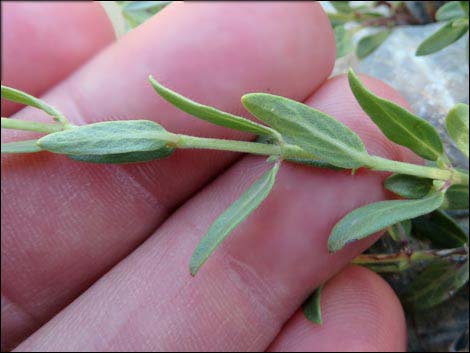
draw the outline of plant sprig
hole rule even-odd
[[[412,218],[423,216],[443,208],[460,207],[468,200],[469,172],[453,168],[444,151],[441,139],[435,128],[424,120],[392,102],[379,97],[366,88],[352,70],[349,71],[349,83],[356,99],[372,120],[390,140],[411,150],[435,164],[426,166],[390,160],[369,154],[363,142],[358,135],[345,125],[324,113],[299,102],[278,96],[264,93],[252,93],[242,96],[242,102],[247,110],[268,126],[260,124],[193,101],[167,88],[150,76],[150,84],[161,97],[185,112],[213,124],[260,135],[261,139],[256,142],[196,137],[168,132],[158,123],[146,120],[110,121],[80,126],[71,125],[62,113],[40,100],[12,88],[2,86],[2,97],[41,109],[53,117],[56,122],[50,124],[2,117],[2,128],[34,131],[47,134],[39,139],[2,144],[2,153],[26,153],[46,151],[65,155],[72,160],[95,163],[126,163],[143,162],[168,157],[177,149],[197,148],[249,153],[268,157],[268,161],[275,161],[274,166],[249,188],[216,219],[196,248],[190,262],[190,273],[195,276],[216,249],[228,237],[235,227],[246,219],[268,196],[275,182],[276,175],[283,161],[287,161],[337,169],[368,169],[396,173],[385,181],[385,188],[406,199],[378,202],[353,210],[333,227],[328,244],[329,251],[339,251],[348,243],[362,239],[384,229],[407,223]],[[468,105],[458,104],[447,116],[447,129],[459,149],[468,157]],[[314,307],[304,308],[313,321],[319,322],[319,295],[310,301]],[[453,246],[468,247],[468,239],[459,234],[460,242],[447,242]],[[459,266],[459,283],[465,278]],[[447,221],[441,217],[434,220],[442,223]],[[456,232],[448,235],[455,240]],[[376,265],[381,261],[379,256]]]
[[[395,26],[406,24],[420,24],[407,8],[405,2],[379,1],[370,2],[366,5],[352,6],[349,1],[330,1],[336,12],[327,14],[334,29],[337,51],[337,58],[343,57],[354,50],[353,39],[354,34],[366,28],[374,28],[375,32],[360,38],[357,44],[355,51],[358,58],[362,59],[371,54],[385,42]],[[422,42],[416,50],[416,56],[421,56],[433,54],[449,46],[468,33],[469,25],[469,1],[450,1],[439,8],[435,15],[436,21],[445,23],[442,27]],[[375,9],[383,5],[387,6],[390,14],[386,16]],[[467,45],[467,57],[468,55],[468,43]]]

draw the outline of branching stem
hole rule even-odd
[[[401,272],[415,265],[439,259],[460,263],[465,261],[468,256],[468,250],[465,246],[459,248],[436,250],[425,250],[410,252],[403,252],[388,254],[361,254],[352,261],[353,264],[365,266],[377,272],[384,273],[392,273]]]
[[[64,125],[61,123],[56,123],[56,124],[36,122],[32,121],[24,120],[9,118],[5,118],[1,117],[1,127],[7,129],[23,130],[28,131],[32,131],[44,133],[52,133],[61,131],[64,129]]]

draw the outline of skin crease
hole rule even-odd
[[[41,95],[50,87],[59,82],[81,65],[91,56],[114,40],[114,33],[103,9],[97,2],[34,2],[2,1],[2,84],[7,85],[14,84],[14,88],[23,90],[35,96]],[[19,110],[22,105],[1,99],[1,117],[7,117]]]
[[[385,198],[382,183],[384,174],[360,172],[354,178],[347,174],[283,164],[274,192],[262,207],[246,221],[208,262],[197,278],[190,279],[187,267],[192,250],[210,223],[267,165],[259,158],[247,157],[230,169],[178,210],[153,236],[21,346],[17,350],[68,349],[126,350],[177,349],[184,350],[213,349],[259,350],[267,348],[289,318],[312,289],[329,278],[372,241],[360,242],[335,255],[328,255],[325,246],[329,228],[345,213],[362,204]],[[9,202],[2,207],[2,262],[2,342],[4,327],[22,337],[65,305],[151,233],[172,210],[235,159],[234,154],[180,151],[168,160],[124,167],[87,165],[67,161],[59,156],[47,155],[2,159],[2,191]],[[249,7],[220,24],[226,31],[218,31],[220,47],[213,53],[202,52],[199,45],[215,34],[213,26],[230,5],[175,4],[94,59],[69,79],[51,91],[45,98],[76,119],[82,115],[92,120],[103,120],[103,115],[128,119],[163,112],[157,119],[172,131],[212,136],[238,138],[242,136],[187,117],[159,100],[147,85],[144,90],[145,75],[156,70],[163,83],[190,97],[235,113],[240,111],[239,96],[249,91],[268,91],[301,100],[317,88],[330,72],[335,57],[326,17],[316,4],[243,4]],[[386,141],[353,100],[344,77],[327,81],[307,102],[314,107],[324,106],[326,111],[357,130],[365,140],[370,152],[398,159],[417,160],[414,156]],[[405,345],[404,324],[400,305],[390,293],[378,309],[393,311],[394,315],[377,316],[375,322],[386,327],[395,325],[398,337],[387,336],[385,331],[379,333],[376,350],[392,350]],[[386,97],[404,103],[392,89],[375,80],[366,80],[367,86]],[[384,282],[370,280],[368,271],[360,270],[367,274],[356,280],[380,294],[388,288]],[[313,35],[324,41],[321,56],[307,44]],[[266,43],[261,53],[255,43],[271,36],[277,31],[275,44]],[[196,40],[174,47],[186,31],[195,35]],[[270,58],[300,49],[290,60],[274,61]],[[255,17],[257,29],[248,34],[247,13]],[[116,72],[129,72],[129,82],[115,81]],[[270,20],[274,13],[283,13],[283,27]],[[149,37],[159,42],[158,51],[144,45]],[[185,59],[189,54],[199,69],[195,74]],[[243,53],[232,50],[231,40],[245,47]],[[45,119],[28,108],[19,114]],[[3,308],[8,296],[14,298],[17,305]],[[2,140],[15,139],[16,134],[2,132]],[[51,211],[61,221],[48,224]],[[185,77],[176,75],[177,68],[188,69]],[[216,76],[208,82],[204,70]],[[38,192],[38,185],[54,185],[54,189],[44,187]],[[124,88],[131,99],[120,97]],[[136,65],[134,52],[138,52],[140,65]],[[317,20],[314,29],[310,21],[313,15]],[[212,66],[203,66],[209,57]],[[27,226],[32,224],[36,226],[33,233]],[[229,65],[223,65],[227,60],[235,60]],[[345,343],[354,338],[346,335]],[[105,82],[116,82],[108,87]]]
[[[337,272],[351,259],[371,244],[374,239],[358,242],[333,255],[327,254],[326,241],[332,225],[347,212],[359,205],[385,198],[382,186],[384,174],[360,171],[354,178],[347,172],[321,171],[306,167],[300,167],[287,163],[282,167],[272,194],[250,218],[235,230],[231,238],[219,248],[195,279],[188,275],[188,261],[197,242],[212,221],[266,166],[262,159],[250,156],[245,158],[217,179],[169,218],[152,237],[105,276],[76,301],[20,346],[19,350],[63,349],[80,350],[90,346],[95,350],[137,349],[148,350],[169,350],[175,347],[179,350],[210,350],[212,346],[222,350],[264,350],[277,334],[286,320],[293,314],[311,290]],[[329,81],[316,92],[320,97],[328,89],[327,100],[336,99],[332,92],[347,92],[349,88],[344,76]],[[335,116],[349,125],[366,118],[356,103],[342,108],[349,115]],[[360,133],[367,146],[381,137],[369,131]],[[367,86],[385,90],[385,85],[375,80],[366,80]],[[306,102],[316,106],[316,94]],[[404,327],[404,322],[382,323]],[[392,149],[386,155],[393,158],[396,150]],[[339,196],[350,202],[336,203]],[[100,328],[100,338],[96,340],[96,329]],[[368,148],[371,153],[386,152]],[[388,347],[376,347],[381,350]]]
[[[158,97],[146,79],[150,72],[165,84],[192,98],[233,113],[242,112],[240,97],[244,92],[269,90],[274,93],[302,100],[324,81],[331,71],[335,58],[333,35],[327,17],[317,4],[256,3],[232,4],[175,3],[94,58],[64,82],[54,88],[43,98],[62,111],[75,123],[83,123],[84,116],[89,122],[110,119],[148,118],[157,120],[170,131],[206,136],[233,138],[250,138],[250,136],[212,125],[184,114]],[[70,302],[105,272],[139,245],[181,203],[239,157],[237,154],[205,151],[177,151],[171,159],[128,166],[96,165],[72,162],[63,157],[46,153],[26,156],[2,156],[2,221],[2,250],[4,254],[16,254],[2,257],[2,289],[4,308],[3,327],[14,342],[26,336]],[[26,108],[14,117],[50,121],[49,117],[34,109]],[[26,132],[2,131],[2,141],[29,137]],[[313,39],[325,48],[319,52],[308,44]],[[284,60],[272,60],[277,57],[286,57],[286,53],[293,53]],[[232,16],[221,16],[229,10]],[[151,47],[151,41],[159,44]],[[188,169],[192,173],[180,173]]]
[[[259,209],[234,231],[232,235],[214,254],[195,278],[190,277],[188,269],[189,258],[198,241],[215,217],[221,212],[267,167],[263,159],[250,156],[244,158],[204,189],[169,218],[154,235],[79,298],[19,347],[20,350],[38,349],[103,350],[169,350],[173,349],[203,351],[216,347],[222,350],[260,351],[267,348],[289,318],[313,289],[335,274],[354,257],[370,245],[377,237],[358,242],[333,255],[326,250],[326,241],[332,226],[346,213],[357,207],[386,197],[382,185],[385,173],[359,171],[353,178],[349,172],[320,171],[287,163],[282,166],[272,192]],[[349,91],[345,76],[328,81],[306,102],[312,105],[334,106],[330,103],[336,98],[333,92]],[[346,99],[347,105],[337,104],[335,117],[352,127],[367,118],[356,102]],[[385,138],[372,128],[359,132],[370,152],[392,158],[400,154],[395,145],[389,150],[385,148],[374,149],[375,141]],[[396,339],[402,347],[406,338],[402,337],[382,336],[380,342],[390,342],[390,347],[396,347]],[[376,80],[365,79],[369,89],[386,91],[386,85]],[[380,325],[396,325],[404,331],[404,321],[384,322],[379,315]],[[386,98],[396,97],[396,93],[389,88],[390,94]],[[400,305],[390,305],[400,313]],[[388,345],[375,348],[388,351]],[[317,96],[326,97],[318,102]],[[345,337],[346,342],[355,337]],[[101,336],[96,337],[97,327]],[[118,306],[119,312],[112,311]]]

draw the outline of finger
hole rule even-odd
[[[234,113],[241,111],[240,96],[247,91],[269,91],[302,100],[329,75],[334,62],[334,42],[329,22],[319,4],[306,3],[184,3],[171,5],[98,56],[44,98],[61,109],[76,122],[122,118],[126,119],[147,118],[157,120],[170,130],[217,137],[250,137],[190,118],[158,98],[146,79],[150,72],[171,87],[195,99]],[[236,158],[235,154],[179,151],[171,158],[153,163],[125,166],[93,165],[69,161],[64,157],[44,153],[38,156],[2,157],[2,252],[2,289],[5,312],[2,316],[4,330],[9,337],[20,337],[53,315],[114,264],[138,245],[182,202]],[[18,115],[22,117],[47,119],[31,109],[24,109]],[[311,46],[312,41],[322,44],[321,51]],[[14,329],[8,325],[9,320],[16,321]],[[6,139],[19,138],[13,134],[7,134]]]
[[[394,292],[387,283],[378,275],[362,267],[349,266],[333,278],[324,286],[321,296],[321,303],[323,322],[322,326],[313,324],[306,319],[301,311],[297,312],[283,328],[269,350],[275,352],[402,352],[406,351],[406,324],[402,307]]]
[[[327,239],[333,225],[348,212],[364,204],[384,199],[386,195],[382,185],[385,174],[360,170],[353,176],[347,171],[322,170],[285,163],[281,168],[272,192],[259,209],[240,225],[209,259],[194,279],[189,274],[189,260],[199,240],[215,218],[267,167],[264,160],[254,157],[245,157],[173,214],[152,237],[77,300],[30,338],[21,349],[89,349],[92,341],[94,349],[189,350],[252,351],[265,350],[276,336],[282,326],[293,314],[313,289],[326,281],[372,243],[377,237],[357,242],[334,254],[328,254]],[[385,142],[385,138],[369,120],[354,100],[346,98],[351,95],[345,76],[327,81],[307,103],[316,107],[320,106],[343,122],[358,129],[370,152],[397,159],[405,154],[400,147]],[[364,82],[373,90],[383,92],[385,98],[398,99],[397,93],[381,82],[369,79]],[[105,327],[97,338],[96,328]]]
[[[13,2],[4,1],[2,5],[2,84],[14,87],[36,96],[41,94],[64,78],[105,46],[114,40],[113,29],[101,5],[97,2]],[[3,117],[9,116],[20,109],[21,105],[1,99],[1,112]]]

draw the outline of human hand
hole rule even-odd
[[[122,166],[79,163],[50,153],[2,157],[2,345],[6,350],[23,341],[17,350],[106,350],[247,351],[404,350],[406,333],[402,309],[394,293],[380,277],[361,267],[344,267],[378,237],[358,242],[333,255],[325,247],[330,229],[348,210],[387,197],[382,185],[385,174],[363,171],[355,174],[283,164],[271,195],[218,249],[194,279],[189,275],[188,264],[192,251],[213,220],[265,169],[264,159],[220,152],[178,150],[171,158],[154,162]],[[264,91],[300,100],[341,120],[360,135],[371,153],[398,160],[417,161],[415,156],[387,140],[355,102],[344,76],[327,80],[335,60],[334,38],[327,18],[318,3],[297,3],[174,4],[125,37],[112,44],[86,64],[81,63],[112,40],[112,28],[98,4],[4,4],[4,83],[35,94],[50,88],[43,99],[57,107],[76,124],[113,119],[154,119],[173,132],[223,138],[251,138],[192,118],[159,99],[146,80],[149,73],[185,96],[227,111],[246,115],[238,99],[246,92]],[[310,292],[328,279],[322,298],[324,323],[322,327],[307,322],[297,309]],[[405,105],[397,93],[379,81],[365,78],[365,83],[379,95]],[[47,40],[41,42],[21,40],[25,22],[38,27],[31,33],[44,33]],[[42,113],[27,107],[16,114],[21,118],[48,120]],[[3,140],[16,140],[18,132],[2,131]],[[39,6],[50,11],[38,16],[32,10]],[[64,22],[59,29],[52,24],[59,14]],[[58,84],[62,77],[79,65],[80,69]],[[34,63],[36,70],[28,75],[27,66]],[[7,115],[17,107],[5,106]],[[83,49],[70,53],[70,45]],[[17,62],[20,51],[24,65]]]

